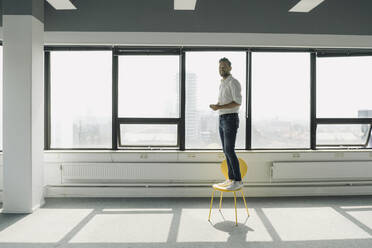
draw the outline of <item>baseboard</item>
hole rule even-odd
[[[45,203],[45,202],[44,198],[43,198],[40,203],[40,204],[35,205],[32,209],[32,211],[36,211],[35,210],[42,207]],[[0,203],[3,203],[3,190],[0,189]],[[47,189],[46,188],[45,186],[43,190],[44,190],[44,191],[43,195],[45,196],[46,193],[45,193]]]
[[[211,187],[120,187],[80,186],[47,186],[45,197],[210,197],[212,192]],[[360,186],[356,185],[344,186],[308,186],[278,186],[274,187],[262,186],[246,186],[243,190],[246,197],[273,197],[296,196],[323,196],[332,195],[336,196],[347,195],[372,195],[372,186]],[[3,193],[0,189],[0,202],[2,202]],[[35,206],[34,210],[43,206],[45,201],[38,206]],[[225,197],[231,197],[233,194],[225,194]]]
[[[3,210],[5,209],[0,209],[0,213],[9,214],[32,214],[32,211],[17,210],[7,211]]]
[[[106,186],[102,187],[96,186],[48,186],[47,189],[46,197],[210,197],[213,189],[210,187],[124,187],[120,186],[114,187]],[[356,195],[372,195],[372,185],[368,185],[330,186],[316,186],[311,185],[307,186],[253,186],[246,186],[243,190],[246,197],[270,197],[293,196],[305,196]],[[227,197],[234,195],[228,193],[223,195]]]
[[[42,207],[45,203],[45,201],[43,198],[41,202],[40,203],[40,204],[35,205],[32,209],[32,213],[33,212],[38,209]]]

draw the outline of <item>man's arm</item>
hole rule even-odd
[[[211,104],[210,107],[212,109],[215,111],[220,109],[224,109],[233,108],[241,105],[233,101],[227,104],[222,105],[218,104]]]
[[[234,101],[231,102],[227,104],[221,105],[217,104],[219,105],[216,105],[218,109],[224,109],[233,108],[241,105],[239,104]]]

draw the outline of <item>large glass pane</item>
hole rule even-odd
[[[360,57],[317,57],[317,66],[316,70],[317,74],[317,118],[357,118],[366,117],[359,114],[360,110],[371,111],[372,107],[371,95],[372,89],[372,57],[366,56]]]
[[[173,124],[120,124],[120,131],[121,145],[124,146],[177,146],[177,125]]]
[[[155,118],[159,117],[168,118],[178,118],[180,106],[179,86],[180,82],[179,63],[179,56],[173,55],[137,55],[133,56],[119,56],[119,73],[118,77],[119,83],[119,117],[135,117],[142,118],[151,117]]]
[[[310,55],[307,53],[288,53],[256,52],[252,54],[252,148],[310,148],[310,143]]]
[[[0,46],[0,110],[4,109],[3,108],[3,46]],[[3,150],[3,115],[1,110],[0,113],[0,150]]]
[[[358,146],[363,147],[366,145],[368,137],[369,137],[368,133],[370,125],[368,124],[335,124],[329,125],[325,124],[317,125],[317,146],[339,146],[341,145],[345,147],[352,146]]]
[[[226,57],[231,61],[232,65],[231,75],[240,82],[242,91],[242,103],[240,109],[240,123],[237,136],[236,148],[241,149],[245,148],[245,120],[246,106],[246,52],[187,52],[186,55],[186,144],[186,148],[193,149],[221,149],[221,143],[218,128],[218,113],[209,108],[209,104],[216,104],[218,100],[219,87],[221,80],[219,73],[219,59]]]
[[[112,80],[112,55],[111,51],[57,51],[51,53],[51,148],[110,148],[112,143]]]

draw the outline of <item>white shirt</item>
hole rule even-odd
[[[225,79],[222,79],[220,84],[219,91],[218,104],[221,105],[227,104],[233,102],[233,101],[239,104],[241,104],[242,100],[241,91],[241,86],[238,80],[237,80],[230,75]],[[239,113],[239,110],[240,106],[238,106],[233,108],[229,108],[219,109],[219,115],[230,113]]]

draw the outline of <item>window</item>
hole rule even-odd
[[[158,147],[175,149],[179,148],[180,144],[179,126],[181,121],[180,110],[180,58],[179,51],[169,54],[169,50],[160,55],[155,52],[151,52],[144,54],[143,51],[127,52],[122,53],[118,52],[118,105],[118,146],[122,148],[146,148]]]
[[[51,131],[51,148],[111,148],[112,140],[112,51],[50,51],[50,85]]]
[[[3,108],[3,47],[4,46],[0,45],[0,83],[1,81],[0,88],[0,109],[2,110]],[[3,113],[2,115],[3,111],[2,112],[1,110],[0,119],[0,150],[3,150]]]
[[[252,52],[252,74],[251,78],[252,86],[252,149],[287,148],[310,148],[310,53],[295,52],[297,53],[283,52]]]
[[[323,125],[321,124],[317,126],[317,146],[325,148],[328,147],[332,147],[336,146],[343,147],[351,147],[362,148],[368,145],[370,148],[370,144],[367,144],[367,142],[370,137],[371,125],[365,124],[345,124]]]
[[[177,125],[155,124],[121,124],[120,127],[120,146],[132,146],[136,147],[145,146],[166,146],[164,147],[178,146],[177,135]]]
[[[221,79],[219,72],[219,59],[226,57],[232,62],[232,69],[231,74],[240,82],[242,91],[242,102],[239,115],[240,121],[236,143],[236,149],[245,149],[246,98],[246,52],[186,52],[186,111],[185,116],[186,128],[185,132],[186,148],[191,149],[221,149],[221,143],[218,128],[218,113],[210,109],[208,105],[217,103],[218,99],[219,86]]]
[[[179,111],[180,108],[179,103],[180,94],[179,83],[180,79],[179,66],[179,56],[175,55],[155,55],[151,56],[143,55],[134,55],[130,56],[119,56],[119,117],[134,118],[177,118],[180,116]]]
[[[372,103],[369,99],[369,94],[372,90],[372,71],[372,51],[352,50],[286,51],[255,49],[201,48],[161,47],[48,47],[46,53],[46,121],[46,149],[221,149],[218,112],[210,109],[208,105],[217,103],[221,77],[218,70],[220,58],[227,57],[232,63],[232,74],[241,84],[242,102],[239,115],[240,120],[235,149],[276,149],[357,148],[372,148],[371,130],[372,124]],[[0,138],[0,150],[2,146],[2,132]],[[249,93],[246,87],[249,83]]]
[[[316,117],[316,146],[320,148],[326,147],[353,148],[371,148],[371,142],[370,136],[372,120],[372,104],[369,99],[372,88],[372,73],[370,69],[372,65],[372,56],[360,56],[356,55],[348,56],[344,55],[318,54],[316,65],[316,98],[316,106],[317,110]]]
[[[368,116],[364,115],[362,111],[372,111],[372,101],[370,101],[372,89],[372,56],[362,56],[358,57],[318,57],[316,71],[317,75],[316,79],[317,89],[317,118],[359,118],[372,117],[372,115]]]

